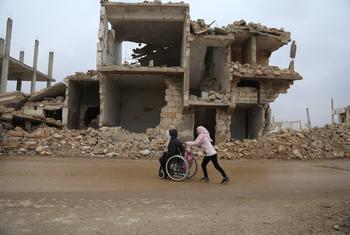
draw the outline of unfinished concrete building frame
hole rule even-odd
[[[97,109],[93,116],[97,119],[99,126],[120,126],[132,132],[145,132],[151,136],[163,135],[168,128],[177,128],[184,139],[193,139],[195,126],[203,125],[208,129],[217,143],[232,139],[257,138],[269,130],[271,114],[269,104],[275,100],[280,93],[285,93],[292,83],[303,78],[291,68],[283,69],[269,65],[269,58],[273,52],[290,41],[290,33],[285,31],[243,21],[239,21],[221,28],[211,27],[202,20],[190,21],[189,5],[182,3],[121,3],[102,1],[101,6],[97,52],[97,76],[86,76],[80,80],[73,76],[69,77],[66,98],[66,122],[69,128],[80,128],[87,124],[82,122],[90,105],[85,102],[82,109],[80,98],[85,91],[94,101],[92,106]],[[125,41],[139,43],[141,47],[134,50],[132,57],[138,61],[134,64],[123,63],[122,46]],[[291,63],[294,65],[296,47],[294,42]]]

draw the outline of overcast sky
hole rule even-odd
[[[218,0],[214,1],[194,0],[186,0],[190,5],[192,19],[203,18],[209,23],[215,20],[217,26],[225,25],[237,20],[244,19],[248,22],[259,22],[270,27],[283,28],[290,32],[298,47],[295,68],[303,77],[303,81],[298,81],[289,89],[287,94],[280,95],[272,105],[272,111],[276,121],[301,120],[304,124],[306,119],[305,108],[309,106],[312,126],[320,126],[330,122],[330,101],[332,96],[336,107],[342,107],[350,104],[350,43],[350,0],[292,0]],[[40,39],[38,69],[47,74],[48,55],[49,51],[55,51],[54,70],[54,77],[58,81],[62,81],[64,77],[79,71],[84,71],[96,68],[96,48],[99,17],[99,0],[76,0],[72,1],[64,0],[0,0],[0,37],[5,38],[6,22],[8,17],[13,18],[13,29],[11,45],[11,56],[18,58],[20,49],[25,51],[25,63],[32,65],[33,57],[34,39]],[[288,68],[289,60],[289,44],[273,54],[269,64]],[[15,85],[10,84],[8,89],[14,89]],[[24,89],[29,90],[28,83]],[[37,86],[39,88],[45,86],[42,84]]]

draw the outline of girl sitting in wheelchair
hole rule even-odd
[[[164,179],[167,178],[166,168],[165,170],[167,160],[171,157],[175,155],[183,155],[184,153],[184,145],[178,138],[178,134],[176,129],[170,129],[167,134],[168,134],[169,142],[167,146],[167,152],[164,152],[162,156],[159,160],[160,164],[159,173],[159,177]]]

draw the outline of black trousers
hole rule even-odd
[[[204,175],[204,177],[208,177],[207,168],[206,168],[208,163],[211,161],[216,169],[220,172],[223,177],[226,177],[226,174],[219,164],[217,158],[217,154],[216,154],[209,156],[205,156],[201,164]]]
[[[167,166],[165,166],[167,161],[169,158],[169,154],[166,152],[164,152],[162,156],[159,160],[161,166],[163,170],[164,174],[166,174],[166,170],[165,167]]]

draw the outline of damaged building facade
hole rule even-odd
[[[97,70],[86,73],[78,73],[65,79],[67,86],[62,121],[69,128],[76,129],[91,126],[99,126],[120,127],[131,132],[146,133],[150,136],[163,135],[168,128],[177,128],[181,137],[185,139],[192,139],[195,135],[195,127],[201,125],[207,128],[216,143],[224,142],[234,139],[256,138],[269,131],[271,116],[270,105],[281,93],[285,93],[295,80],[303,79],[300,75],[294,71],[294,62],[296,47],[294,40],[291,49],[291,62],[289,68],[283,69],[268,64],[271,54],[282,46],[291,42],[290,33],[282,29],[268,28],[259,24],[247,23],[241,20],[221,28],[208,26],[203,20],[191,21],[189,13],[189,5],[184,3],[168,3],[164,4],[157,2],[131,3],[122,3],[102,1],[101,5],[97,51]],[[123,45],[126,42],[140,43],[140,47],[133,50],[132,58],[137,62],[132,64],[123,62]]]

